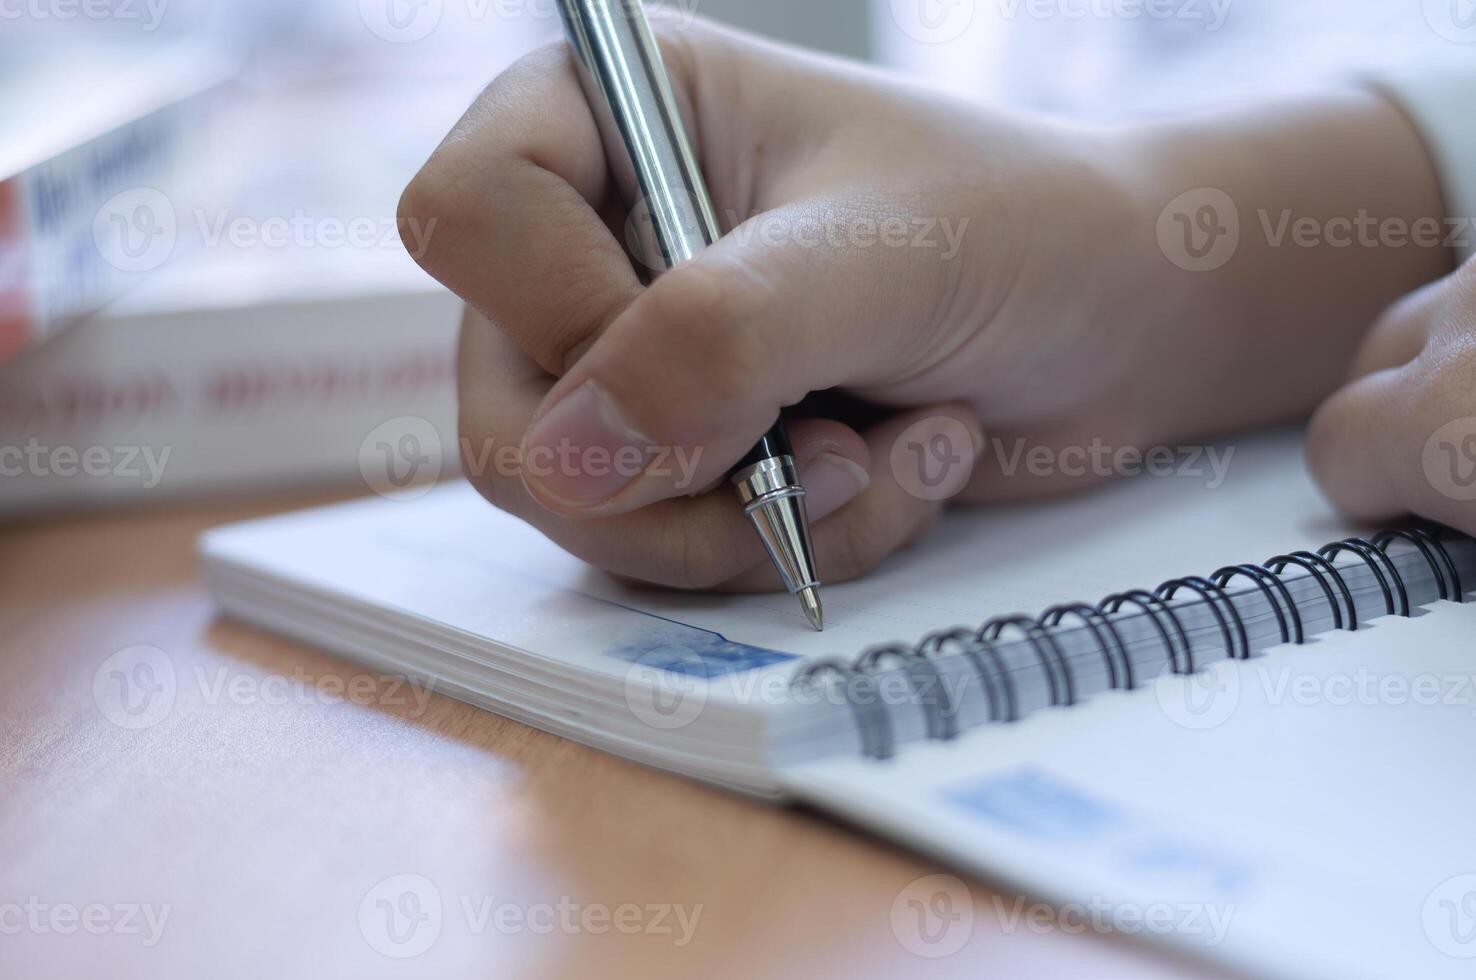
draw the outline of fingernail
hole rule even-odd
[[[649,464],[654,443],[627,422],[615,403],[592,381],[566,395],[537,422],[525,438],[523,454],[523,475],[530,488],[535,481],[544,494],[578,507],[590,507],[609,500],[638,478]]]
[[[866,469],[846,457],[826,451],[802,466],[799,475],[806,492],[805,500],[807,513],[813,523],[835,512],[867,489],[870,484],[870,476]]]

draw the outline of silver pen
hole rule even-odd
[[[649,213],[649,222],[639,222],[640,248],[651,268],[669,269],[690,260],[721,237],[721,228],[689,142],[661,56],[639,0],[559,0],[559,9],[587,99],[602,134],[610,169],[629,207]],[[789,442],[781,422],[776,424],[730,474],[730,480],[788,590],[799,597],[806,617],[816,630],[823,630],[823,615],[804,495]]]

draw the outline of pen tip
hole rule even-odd
[[[812,587],[807,587],[800,590],[799,594],[806,618],[817,632],[823,631],[824,627],[823,611],[816,588]]]

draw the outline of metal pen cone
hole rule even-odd
[[[796,593],[819,585],[815,570],[808,522],[802,492],[771,496],[754,503],[748,510],[749,516],[774,564],[780,573],[787,591]]]
[[[823,632],[824,626],[823,610],[817,590],[813,587],[806,587],[799,592],[805,616],[817,632]]]
[[[808,518],[805,506],[805,490],[799,482],[793,456],[783,454],[764,458],[737,471],[731,479],[746,510],[787,590],[801,597],[806,617],[816,630],[823,629],[823,616],[818,597],[819,579],[816,570]],[[771,442],[772,436],[765,439],[766,446]]]

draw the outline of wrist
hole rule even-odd
[[[1301,418],[1343,381],[1363,334],[1391,302],[1452,269],[1455,255],[1444,246],[1444,211],[1438,178],[1419,133],[1393,105],[1372,91],[1353,91],[1239,113],[1130,128],[1118,133],[1114,169],[1134,203],[1134,229],[1122,246],[1133,255],[1128,309],[1146,322],[1155,346],[1148,363],[1159,398],[1151,413],[1174,419],[1175,436],[1213,433]]]

